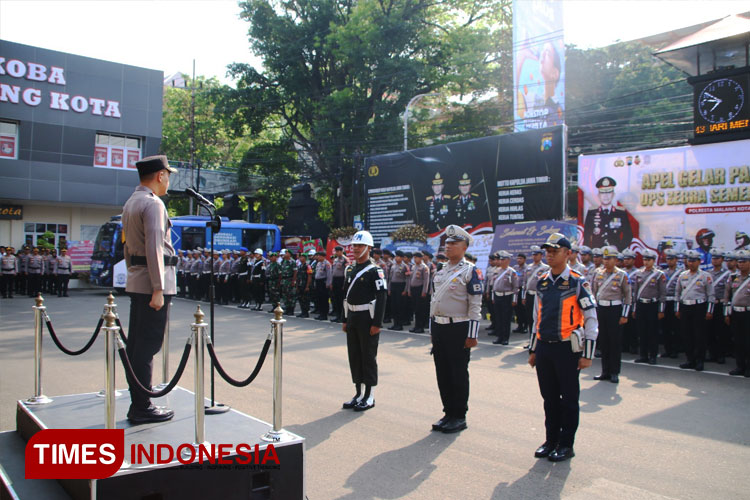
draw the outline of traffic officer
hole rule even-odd
[[[331,313],[333,317],[331,319],[332,322],[340,322],[342,319],[342,307],[345,290],[344,289],[344,276],[346,268],[349,264],[349,259],[344,255],[342,246],[336,246],[334,250],[335,254],[332,260],[332,283],[330,289],[331,293],[332,309]]]
[[[591,285],[593,294],[596,299],[596,312],[598,320],[599,331],[598,343],[602,362],[602,373],[594,377],[595,380],[609,380],[613,383],[618,383],[621,364],[622,328],[628,321],[632,300],[631,288],[627,273],[623,270],[615,266],[617,252],[617,248],[613,246],[604,247],[603,253],[604,267],[597,272]]]
[[[632,354],[639,354],[638,339],[638,334],[635,321],[629,321],[623,326],[622,343],[622,352],[629,352]],[[635,260],[636,256],[635,252],[629,249],[625,249],[621,253],[623,257],[623,265],[622,269],[627,273],[630,283],[632,292],[633,284],[633,278],[638,269],[635,265]],[[631,316],[632,314],[632,307],[631,309]]]
[[[427,298],[430,284],[430,269],[422,260],[423,254],[418,251],[413,254],[415,262],[409,281],[409,287],[408,294],[411,299],[415,313],[415,328],[408,330],[413,333],[424,333],[424,328],[428,327],[429,303]]]
[[[44,293],[52,293],[54,286],[52,283],[55,278],[54,273],[54,261],[57,257],[52,258],[48,248],[44,248],[41,252],[43,263],[43,269],[41,283],[41,291]]]
[[[17,293],[22,294],[26,294],[28,289],[28,280],[29,282],[28,271],[29,261],[31,257],[29,248],[25,246],[20,253],[20,255],[16,255],[19,261],[19,270],[16,276],[15,284]]]
[[[195,249],[192,253],[192,258],[190,266],[190,275],[189,288],[188,290],[190,298],[194,300],[201,300],[201,282],[200,284],[202,269],[202,255],[200,249]]]
[[[658,352],[659,336],[659,321],[663,319],[666,299],[666,278],[664,272],[654,266],[657,255],[655,251],[647,249],[642,253],[644,267],[634,273],[631,290],[633,294],[633,314],[639,335],[640,357],[636,359],[634,363],[648,363],[655,366]]]
[[[239,279],[240,257],[240,250],[234,249],[232,252],[232,263],[230,271],[230,296],[232,302],[241,302],[240,286]]]
[[[695,250],[691,250],[686,253],[688,269],[682,272],[678,279],[676,287],[676,315],[679,319],[687,358],[687,363],[680,364],[680,368],[687,369],[703,370],[706,350],[706,333],[708,322],[712,319],[715,302],[715,296],[712,277],[709,273],[700,269],[701,261],[701,254]]]
[[[224,285],[223,279],[224,279],[220,272],[223,261],[220,257],[223,251],[214,250],[213,253],[212,268],[214,276],[214,299],[216,304],[221,304],[222,296]]]
[[[261,311],[265,296],[267,272],[267,264],[264,258],[262,249],[256,248],[253,254],[253,260],[251,264],[249,275],[251,288],[253,299],[256,304],[253,309],[257,311]],[[275,302],[272,301],[272,309],[275,308]],[[246,309],[249,305],[249,297],[246,306]]]
[[[275,308],[280,302],[280,289],[281,267],[278,261],[278,254],[275,252],[268,252],[269,262],[266,267],[266,284],[268,291],[269,300],[271,303],[271,309],[267,312],[272,313]]]
[[[297,264],[296,285],[297,296],[300,304],[301,312],[297,317],[304,318],[308,318],[309,314],[311,293],[313,288],[313,272],[312,268],[307,261],[307,256],[303,251],[299,255],[299,263]]]
[[[406,321],[406,310],[405,306],[407,291],[406,292],[408,266],[403,261],[404,253],[397,249],[395,257],[395,262],[392,266],[388,281],[389,287],[387,292],[391,299],[391,304],[393,319],[393,324],[391,330],[399,331],[403,330],[403,325]]]
[[[325,251],[319,251],[314,255],[317,261],[315,269],[316,310],[319,314],[314,318],[317,320],[327,320],[329,308],[329,296],[328,292],[332,282],[332,270],[330,262],[326,258]]]
[[[525,253],[518,253],[516,256],[516,264],[512,267],[517,274],[519,286],[518,297],[514,298],[514,311],[516,319],[517,328],[513,330],[513,333],[527,333],[527,328],[528,324],[526,317],[524,305],[520,299],[523,294],[523,288],[525,285],[525,278],[527,265],[526,262],[527,258]]]
[[[666,280],[664,317],[662,323],[662,331],[664,348],[664,352],[661,357],[677,358],[680,344],[680,332],[679,319],[675,316],[676,308],[676,292],[677,280],[683,269],[677,266],[677,251],[670,248],[665,251],[667,267],[664,271]]]
[[[710,360],[719,364],[725,364],[725,357],[728,353],[730,342],[730,331],[724,320],[724,304],[725,291],[731,272],[724,264],[724,252],[715,248],[711,250],[711,260],[712,268],[708,272],[712,275],[715,297],[713,316],[707,331],[708,336],[707,341]]]
[[[231,271],[231,252],[227,249],[223,249],[221,252],[221,259],[218,268],[218,293],[217,302],[227,306],[229,302],[230,291],[229,282]]]
[[[72,263],[71,259],[67,254],[67,248],[63,247],[60,251],[61,255],[57,257],[55,261],[52,261],[53,273],[57,278],[57,293],[58,297],[68,297],[68,287],[70,276],[72,272]]]
[[[729,375],[750,377],[750,250],[740,250],[735,253],[739,272],[733,274],[731,280],[727,285],[724,292],[725,314],[725,321],[730,327],[733,335],[734,351],[736,363],[736,368],[730,371]]]
[[[247,254],[247,247],[240,247],[237,272],[237,276],[239,291],[239,303],[238,308],[244,309],[248,309],[251,299],[251,268],[252,264]]]
[[[603,266],[603,249],[598,247],[591,250],[593,266],[588,269],[585,277],[588,282],[592,284],[597,270]]]
[[[592,261],[593,252],[592,249],[584,245],[579,247],[579,251],[581,259],[581,264],[583,267],[583,272],[584,278],[588,279],[589,274],[593,271],[596,267]]]
[[[530,327],[531,332],[533,332],[533,317],[536,288],[539,276],[549,269],[549,266],[542,261],[542,256],[543,252],[538,245],[532,245],[530,249],[532,256],[532,261],[528,266],[524,278],[524,287],[521,294],[522,302],[525,308],[527,321]]]
[[[201,274],[201,289],[203,296],[203,300],[209,301],[211,290],[210,291],[211,281],[210,277],[214,264],[214,257],[210,249],[206,248],[204,252]]]
[[[280,287],[281,299],[284,305],[286,315],[294,315],[296,300],[297,268],[291,252],[287,249],[281,249],[282,260],[280,266]]]
[[[540,392],[544,402],[546,439],[544,443],[535,450],[535,457],[557,462],[567,460],[575,456],[573,446],[579,422],[579,371],[591,366],[598,332],[596,312],[590,284],[566,265],[571,246],[570,241],[561,233],[553,233],[543,245],[550,269],[544,272],[538,281],[533,329],[530,340],[528,364],[536,369]]]
[[[432,353],[435,366],[437,382],[443,407],[444,416],[432,425],[432,429],[446,433],[458,432],[467,428],[466,415],[468,408],[469,386],[469,373],[468,368],[471,348],[476,346],[481,315],[481,303],[483,288],[476,267],[463,258],[473,239],[471,235],[459,226],[450,224],[446,229],[445,251],[448,261],[436,272],[433,282],[433,292],[430,306]]]
[[[178,296],[183,297],[185,296],[186,285],[185,274],[185,267],[188,261],[184,254],[184,250],[180,249],[176,252],[178,252],[178,263],[176,267],[176,274],[177,286],[179,290]]]
[[[0,282],[3,298],[13,298],[14,289],[16,276],[19,270],[19,261],[13,252],[13,248],[9,247],[0,259],[0,278],[2,279]]]
[[[345,269],[345,280],[346,292],[342,303],[344,315],[342,329],[347,335],[347,346],[349,365],[356,393],[354,397],[343,404],[343,408],[358,411],[365,411],[375,406],[373,387],[377,385],[378,379],[377,354],[379,335],[385,310],[387,284],[383,270],[370,259],[370,251],[374,246],[371,234],[366,231],[358,231],[352,238],[352,243],[355,261]],[[364,393],[361,392],[364,383]]]
[[[131,299],[128,339],[126,349],[134,374],[143,386],[151,388],[152,358],[162,346],[169,304],[176,291],[176,257],[171,242],[171,225],[165,205],[159,197],[166,195],[169,185],[169,176],[177,170],[168,165],[166,156],[151,156],[136,162],[140,184],[123,207],[122,220],[124,243],[124,253],[127,269],[126,291]],[[130,422],[136,424],[169,420],[174,416],[173,410],[152,405],[150,399],[137,390],[128,373],[131,401],[127,417]]]
[[[515,270],[509,266],[511,254],[503,249],[497,252],[499,259],[499,266],[492,285],[493,315],[497,317],[496,322],[497,329],[495,332],[498,338],[492,344],[508,345],[509,339],[513,308],[516,304],[516,294],[518,293],[519,285],[518,276]]]
[[[485,278],[483,282],[483,308],[486,308],[490,321],[490,325],[485,329],[490,336],[497,336],[498,329],[497,322],[497,316],[494,311],[493,304],[493,298],[492,287],[499,268],[499,256],[496,252],[489,255]]]
[[[32,255],[29,257],[27,265],[28,283],[27,285],[29,297],[35,297],[41,290],[41,281],[44,263],[43,258],[40,254],[39,248],[35,247],[32,252]]]

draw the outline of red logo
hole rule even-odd
[[[124,458],[124,429],[45,429],[34,434],[28,442],[25,449],[25,479],[103,479],[111,476],[119,470]]]

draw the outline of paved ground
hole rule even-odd
[[[285,327],[284,384],[284,427],[307,438],[306,490],[309,499],[563,498],[568,499],[747,498],[750,441],[750,380],[722,375],[731,367],[708,364],[708,372],[683,371],[670,366],[624,365],[620,385],[592,381],[599,368],[598,361],[581,376],[581,421],[574,460],[558,465],[533,458],[533,450],[544,440],[542,404],[533,370],[526,365],[525,336],[514,333],[509,347],[494,346],[484,334],[472,354],[469,429],[455,436],[430,432],[430,424],[441,415],[428,336],[384,330],[379,350],[380,383],[375,392],[376,408],[362,414],[340,409],[342,402],[352,396],[344,336],[338,324],[290,318]],[[15,429],[15,401],[30,396],[33,390],[33,344],[32,299],[0,300],[0,430]],[[253,367],[270,326],[270,314],[218,306],[216,314],[216,347],[222,363],[235,378],[244,378]],[[96,391],[103,387],[102,343],[99,339],[90,352],[73,359],[58,351],[47,336],[44,347],[44,392],[49,395]],[[90,337],[105,302],[106,292],[76,292],[69,299],[49,298],[46,304],[56,330],[68,346],[76,349]],[[269,361],[254,383],[245,389],[233,388],[217,377],[216,399],[264,420],[271,421],[272,365]],[[172,312],[170,354],[173,371],[188,335],[196,302],[176,299]],[[128,298],[118,297],[120,314],[127,325]],[[187,369],[180,386],[192,388],[192,371]],[[124,373],[118,369],[118,386],[124,386]]]

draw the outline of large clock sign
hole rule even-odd
[[[750,134],[750,75],[746,67],[742,70],[730,70],[722,72],[717,72],[687,79],[693,85],[694,93],[694,136],[693,143],[702,143],[749,138]]]

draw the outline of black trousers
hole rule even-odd
[[[179,289],[179,295],[181,296],[185,296],[186,282],[186,277],[184,272],[179,270],[176,274],[176,283]]]
[[[423,287],[421,286],[410,288],[411,300],[415,314],[415,328],[421,328],[423,329],[428,327],[429,311],[429,297],[422,297],[422,291]]]
[[[483,295],[483,307],[486,307],[488,313],[490,317],[490,328],[493,332],[497,332],[497,315],[494,309],[494,305],[492,301],[493,294],[490,291],[490,295]]]
[[[578,362],[582,354],[572,352],[570,342],[546,343],[538,340],[535,352],[537,377],[541,395],[544,401],[546,441],[550,443],[557,443],[561,446],[573,447],[577,429],[579,424],[579,397],[580,391]]]
[[[493,294],[493,316],[497,316],[496,323],[495,333],[497,333],[498,340],[503,341],[508,341],[510,336],[510,329],[513,311],[512,304],[513,295],[499,296]]]
[[[725,324],[724,309],[723,303],[717,302],[714,306],[713,315],[712,319],[709,323],[707,330],[707,342],[711,361],[716,359],[723,358],[730,352],[731,336],[729,326]]]
[[[659,302],[651,303],[638,303],[636,307],[636,318],[635,322],[639,336],[639,352],[641,358],[655,358],[658,353],[658,320]]]
[[[665,304],[665,312],[664,317],[661,323],[662,331],[662,339],[664,346],[665,353],[669,355],[676,355],[680,350],[680,332],[679,321],[675,314],[674,307],[675,301],[667,301]]]
[[[730,326],[733,336],[734,350],[737,368],[747,370],[750,366],[750,311],[741,312],[733,311],[730,317]]]
[[[468,409],[469,387],[469,375],[468,366],[470,359],[470,349],[465,347],[465,343],[469,330],[469,321],[450,324],[439,324],[432,321],[430,326],[432,345],[432,353],[436,371],[436,377],[444,412],[448,417],[459,418],[465,418]]]
[[[524,306],[526,314],[526,319],[527,325],[529,325],[533,332],[533,313],[536,294],[529,294],[527,291],[526,298],[526,303]]]
[[[376,386],[378,381],[377,354],[380,333],[370,336],[370,328],[373,322],[368,311],[349,311],[346,320],[347,345],[349,365],[353,384],[365,384],[371,386]]]
[[[405,289],[406,283],[391,283],[390,288],[391,306],[394,326],[402,325],[407,322],[406,315],[406,310],[405,306],[407,301],[402,295]]]
[[[28,293],[30,297],[36,296],[41,290],[41,284],[42,274],[28,274],[28,283],[27,287],[28,289]]]
[[[67,295],[70,276],[66,274],[62,274],[57,276],[57,292],[59,296]]]
[[[708,303],[687,305],[680,304],[680,322],[684,346],[688,361],[692,363],[701,363],[705,360],[706,346],[706,332],[707,322],[705,318],[707,311]]]
[[[13,297],[13,293],[14,289],[16,275],[12,274],[2,274],[0,277],[0,290],[4,298],[9,297]]]
[[[636,322],[631,316],[626,324],[622,325],[621,344],[622,342],[621,352],[628,352],[637,353],[639,348],[639,334],[636,326]]]
[[[340,277],[333,277],[332,282],[332,315],[337,318],[343,318],[343,301],[345,293],[344,286],[344,276]]]
[[[153,357],[162,347],[164,333],[168,316],[169,303],[171,302],[171,296],[164,296],[164,305],[158,312],[149,306],[151,295],[145,294],[129,293],[131,299],[130,314],[126,351],[133,368],[133,372],[144,387],[151,389]],[[150,404],[150,398],[137,390],[127,374],[126,374],[130,388],[131,402],[131,410],[142,410],[148,408]]]
[[[315,307],[318,314],[323,318],[327,318],[329,309],[328,290],[326,283],[326,278],[320,279],[315,279]]]
[[[526,310],[524,306],[520,300],[516,304],[514,310],[516,318],[516,322],[519,328],[524,329],[530,324],[527,320]],[[519,297],[521,295],[519,292]]]
[[[618,324],[622,314],[622,305],[614,306],[597,306],[597,314],[599,326],[599,334],[597,340],[597,344],[601,353],[602,369],[602,374],[607,375],[619,375],[621,367],[622,325]]]

